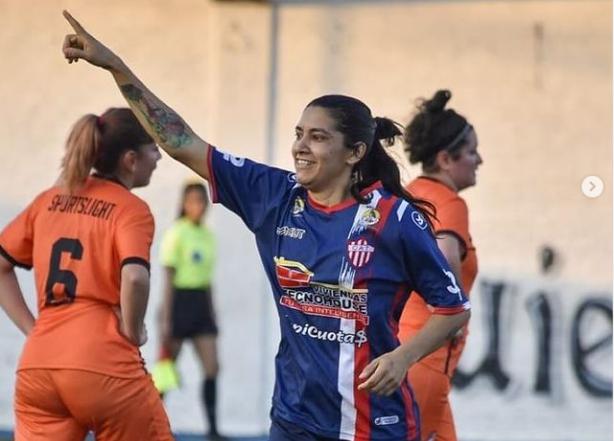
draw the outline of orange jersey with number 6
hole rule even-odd
[[[69,195],[62,187],[55,186],[38,195],[33,202],[0,233],[0,253],[15,265],[34,270],[37,295],[38,315],[34,328],[28,336],[17,370],[37,368],[80,369],[122,378],[132,378],[145,374],[143,361],[138,348],[121,335],[116,311],[120,303],[120,289],[121,267],[127,263],[141,264],[149,268],[150,250],[154,232],[154,221],[147,204],[119,183],[92,175],[78,192]]]

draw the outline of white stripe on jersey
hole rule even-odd
[[[354,397],[355,361],[355,346],[350,344],[339,344],[340,348],[338,370],[338,391],[342,397],[341,408],[341,417],[339,439],[354,439],[356,430],[357,411],[355,405]],[[353,225],[348,234],[348,239],[356,232],[363,228],[360,222],[364,214],[367,209],[376,207],[382,195],[377,191],[373,191],[371,199],[368,204],[362,204],[358,206]],[[342,262],[339,283],[340,287],[350,289],[354,287],[354,278],[356,271],[350,264],[344,255]],[[349,334],[355,334],[355,320],[340,318],[340,331]]]
[[[402,201],[399,206],[396,213],[397,213],[397,217],[399,222],[401,222],[403,216],[409,204],[406,200],[402,200]]]
[[[350,435],[350,439],[354,439],[357,414],[354,401],[354,361],[354,345],[346,344],[340,344],[340,349],[338,371],[338,390],[342,398],[341,405],[341,417],[339,439],[345,439],[345,436]],[[350,335],[355,333],[355,320],[340,318],[340,331]]]

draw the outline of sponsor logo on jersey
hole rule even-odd
[[[284,292],[280,299],[280,304],[290,308],[298,310],[306,314],[328,317],[350,319],[368,325],[369,321],[367,307],[368,289],[347,288],[329,284],[313,282],[314,273],[310,271],[300,262],[292,261],[281,258],[275,258],[277,279]]]
[[[223,153],[223,159],[230,162],[230,163],[236,167],[243,167],[243,166],[245,162],[245,158],[236,157],[227,153]]]
[[[292,227],[284,226],[280,226],[282,227],[277,227],[276,232],[277,236],[282,236],[289,237],[295,239],[302,239],[305,233],[305,230],[303,229]]]
[[[298,197],[294,200],[294,204],[291,212],[293,216],[297,216],[299,215],[303,212],[305,208],[305,204],[304,200],[300,197]]]
[[[369,208],[364,211],[359,221],[359,225],[364,228],[365,227],[373,226],[379,222],[381,216],[378,210],[374,208]]]
[[[387,416],[377,417],[374,421],[375,425],[380,426],[382,426],[396,424],[400,421],[399,417],[396,415],[390,415],[392,416]]]
[[[366,290],[350,290],[342,289],[338,286],[319,285],[312,282],[310,289],[296,289],[286,288],[280,300],[280,304],[303,312],[307,314],[327,317],[342,318],[358,321],[366,326],[369,322],[369,317],[367,313],[367,295]]]
[[[287,260],[282,257],[275,259],[277,280],[282,288],[287,288],[308,287],[314,274],[299,262]]]
[[[411,217],[416,226],[417,226],[422,230],[426,229],[428,225],[427,221],[424,218],[419,212],[415,211],[411,212]]]
[[[48,211],[72,214],[79,214],[92,216],[100,219],[109,220],[110,217],[116,206],[116,204],[104,200],[81,196],[56,194],[48,207]]]
[[[355,333],[342,331],[343,330],[335,331],[330,331],[322,330],[313,325],[305,324],[304,325],[293,323],[292,326],[295,333],[301,335],[307,336],[313,339],[348,344],[356,344],[359,348],[363,344],[367,342],[366,330],[359,330]]]
[[[369,245],[365,239],[357,239],[359,240],[350,241],[347,246],[348,252],[348,256],[349,260],[353,266],[359,268],[363,266],[368,263],[375,249],[373,246]]]

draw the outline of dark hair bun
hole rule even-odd
[[[445,108],[452,95],[448,89],[442,89],[437,91],[431,99],[418,101],[417,112],[405,128],[404,141],[406,150],[409,154],[409,161],[413,164],[420,163],[427,166],[432,165],[436,155],[439,151],[450,144],[461,132],[467,124],[467,120],[452,109]]]
[[[450,91],[445,89],[437,91],[433,97],[429,100],[424,100],[423,106],[424,110],[430,113],[438,113],[444,110],[445,106],[452,96]]]

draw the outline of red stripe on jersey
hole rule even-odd
[[[470,304],[469,302],[465,302],[465,303],[459,306],[453,307],[435,307],[433,310],[433,314],[444,315],[454,315],[470,309]]]
[[[416,439],[418,433],[417,424],[417,416],[414,411],[414,401],[413,396],[410,391],[408,380],[406,380],[401,383],[400,389],[404,404],[407,429],[407,440],[412,440]],[[374,227],[376,234],[383,228],[398,198],[393,196],[385,200],[381,200],[377,207],[381,217],[379,223]],[[397,291],[393,300],[389,321],[389,324],[394,335],[398,335],[398,321],[393,319],[393,313],[399,305],[401,303],[407,300],[408,296],[408,290],[406,286],[401,286]]]
[[[355,431],[355,439],[371,439],[371,424],[370,393],[366,391],[360,391],[356,388],[362,381],[358,377],[364,368],[372,361],[371,356],[370,345],[367,343],[355,349],[355,365],[354,370],[355,374],[354,383],[354,402],[357,412]],[[375,208],[380,214],[380,218],[379,222],[370,228],[377,236],[386,223],[394,205],[398,198],[393,196],[388,199],[381,199]],[[356,288],[367,288],[366,283],[363,281],[356,283]],[[356,320],[356,332],[366,327]],[[362,277],[357,274],[359,280]]]
[[[403,400],[405,404],[406,412],[407,438],[408,441],[412,441],[417,439],[418,431],[417,421],[417,417],[414,411],[414,399],[412,394],[410,390],[409,382],[406,375],[405,378],[401,385],[400,389]]]
[[[409,297],[409,291],[407,286],[401,285],[395,294],[390,312],[389,319],[389,324],[393,335],[397,336],[399,329],[399,321],[394,318],[394,313],[397,309],[401,303],[405,303]]]
[[[207,181],[209,185],[210,189],[211,197],[213,203],[217,203],[218,201],[217,186],[215,180],[215,175],[212,162],[213,154],[215,148],[211,145],[209,145],[206,161],[207,163],[207,167],[209,174],[209,178]]]
[[[358,385],[363,381],[358,377],[363,370],[371,361],[371,354],[369,342],[355,347],[354,364],[354,403],[357,413],[355,429],[355,439],[371,439],[371,425],[370,392],[363,390],[358,390]],[[366,326],[358,321],[356,321],[355,333],[361,330],[365,330]],[[365,288],[367,284],[359,283],[356,288]]]
[[[376,234],[377,235],[385,225],[394,205],[397,201],[399,197],[393,196],[386,199],[382,198],[377,205],[376,209],[378,210],[381,216],[379,222],[372,227]]]
[[[414,412],[414,400],[410,390],[408,380],[406,375],[400,386],[400,391],[404,402],[406,422],[408,432],[407,435],[407,440],[411,441],[417,438],[417,425],[416,416]],[[401,286],[397,291],[393,300],[390,317],[389,318],[389,324],[394,335],[398,335],[399,321],[394,319],[393,312],[399,307],[400,303],[405,302],[408,298],[409,292],[406,286]]]

